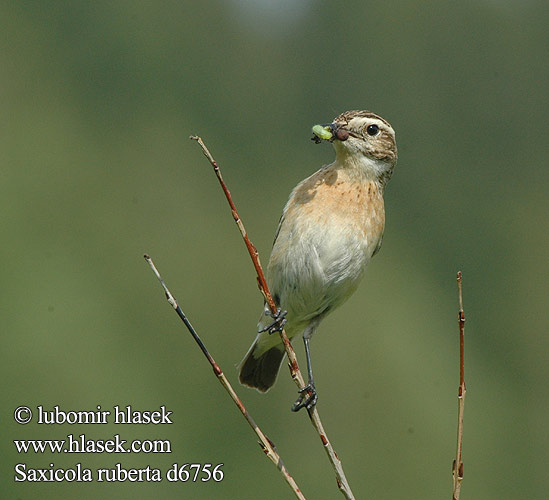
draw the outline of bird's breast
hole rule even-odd
[[[323,169],[304,181],[295,188],[285,209],[283,219],[273,249],[268,269],[272,289],[281,297],[282,307],[289,310],[290,314],[304,318],[311,317],[338,306],[355,290],[366,266],[380,242],[384,227],[384,208],[382,192],[374,182],[361,182],[348,179],[340,172]]]
[[[291,230],[297,238],[307,233],[317,244],[330,246],[347,243],[361,246],[365,252],[374,251],[384,230],[385,218],[383,196],[381,189],[375,181],[370,181],[350,178],[344,171],[327,169],[321,170],[301,183],[293,192],[286,209],[285,220],[294,226]]]

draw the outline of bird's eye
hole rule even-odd
[[[368,135],[373,136],[374,136],[379,132],[379,128],[378,125],[372,124],[367,127],[367,131]]]

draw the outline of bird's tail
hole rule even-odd
[[[260,341],[261,335],[259,335],[240,364],[240,372],[239,379],[242,384],[252,388],[255,388],[261,392],[267,392],[274,384],[285,353],[284,349],[282,345],[276,345],[265,350],[261,345]]]

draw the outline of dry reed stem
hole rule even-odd
[[[257,274],[258,285],[261,292],[272,313],[276,313],[277,309],[268,287],[256,248],[250,240],[239,216],[229,190],[224,181],[218,164],[209,151],[202,139],[198,136],[190,136],[190,139],[197,141],[206,157],[212,166],[225,195],[231,209],[234,220],[237,225],[248,250]],[[354,500],[354,496],[347,480],[340,460],[332,446],[323,427],[316,405],[312,410],[307,409],[311,421],[318,433],[335,473],[338,487],[347,500]],[[280,335],[288,357],[290,372],[292,378],[300,390],[306,385],[300,370],[294,350],[284,330],[281,330]]]
[[[464,408],[466,391],[464,371],[464,338],[465,316],[463,307],[462,290],[462,274],[460,270],[457,274],[457,278],[459,301],[459,310],[458,315],[460,346],[460,382],[458,392],[458,420],[457,435],[456,458],[453,463],[452,473],[453,477],[453,500],[459,500],[463,475],[462,449],[463,437],[463,426]]]
[[[298,499],[306,500],[295,481],[286,468],[281,458],[276,451],[274,445],[265,435],[257,425],[239,398],[219,366],[211,355],[191,324],[174,297],[169,290],[149,255],[145,254],[144,257],[150,266],[153,272],[158,279],[164,291],[169,304],[173,307],[193,337],[212,367],[214,373],[231,398],[237,406],[244,417],[259,439],[259,443],[264,453],[275,465]]]

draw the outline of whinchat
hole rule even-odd
[[[394,130],[386,120],[369,111],[348,111],[338,115],[331,124],[313,127],[315,143],[323,139],[332,142],[336,155],[335,161],[319,170],[298,184],[293,190],[285,207],[277,230],[267,271],[267,281],[279,313],[273,317],[266,305],[259,322],[259,333],[240,365],[240,383],[264,392],[274,384],[285,353],[280,336],[271,334],[283,325],[290,340],[303,333],[308,369],[308,385],[292,408],[295,412],[304,406],[310,409],[316,404],[317,398],[312,372],[309,341],[322,319],[346,300],[356,289],[370,260],[380,249],[384,230],[385,218],[383,194],[397,161],[397,149]]]

